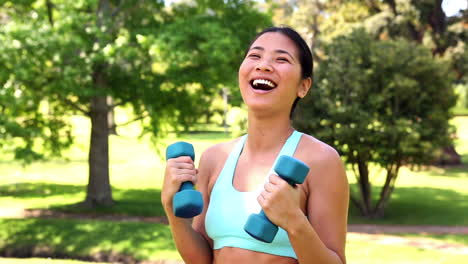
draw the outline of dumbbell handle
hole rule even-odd
[[[169,146],[168,150],[166,153],[166,160],[173,158],[176,158],[182,156],[189,156],[194,162],[195,156],[194,151],[192,146],[190,143],[184,142],[178,142]],[[180,187],[179,191],[190,189],[193,189],[194,187],[193,183],[189,181],[185,182],[183,182]]]
[[[258,215],[261,217],[263,217],[267,220],[272,224],[276,226],[277,225],[270,221],[270,220],[265,213],[263,209],[261,210],[260,211]],[[291,182],[287,182],[292,186],[294,186],[294,183]]]
[[[187,182],[183,182],[180,187],[179,192],[182,191],[186,190],[190,190],[194,189],[194,184],[190,181],[185,181]]]
[[[284,180],[288,182],[292,186],[303,183],[309,171],[309,167],[304,163],[292,157],[283,155],[279,159],[274,169],[277,174]],[[259,214],[251,214],[248,219],[244,227],[244,230],[253,237],[259,240],[267,243],[271,243],[276,235],[278,228],[275,224],[270,221],[262,209]]]

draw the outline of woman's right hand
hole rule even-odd
[[[167,214],[173,214],[173,209],[172,200],[175,193],[179,191],[180,187],[183,182],[190,181],[196,184],[198,170],[195,167],[193,160],[188,156],[182,156],[176,158],[168,159],[166,163],[166,167],[161,196],[161,200],[164,208]]]

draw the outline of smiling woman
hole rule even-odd
[[[244,102],[248,109],[248,134],[229,142],[218,144],[207,149],[202,155],[198,169],[190,158],[184,157],[168,159],[162,193],[162,202],[165,209],[177,248],[186,263],[252,263],[255,259],[255,263],[346,263],[345,248],[349,190],[343,163],[335,150],[312,136],[298,132],[292,127],[290,117],[298,100],[307,94],[312,85],[312,56],[307,44],[295,30],[285,27],[272,27],[259,33],[248,48],[238,72],[239,88]],[[186,181],[198,182],[198,189],[202,194],[205,206],[201,214],[195,217],[192,224],[188,220],[174,216],[172,208],[172,198],[179,189],[181,183]],[[282,155],[291,156],[303,162],[310,169],[304,183],[291,185],[276,174],[274,168]],[[260,211],[280,230],[270,244],[254,239],[243,228],[250,214]]]
[[[313,63],[311,51],[305,42],[297,32],[289,28],[281,28],[281,29],[273,27],[265,30],[256,37],[251,44],[245,54],[246,58],[242,64],[239,73],[240,74],[243,66],[248,67],[249,65],[249,61],[258,61],[263,63],[261,55],[265,55],[265,47],[256,45],[252,45],[260,38],[265,38],[265,33],[278,33],[284,37],[285,37],[285,43],[279,43],[281,48],[274,49],[274,52],[277,57],[273,58],[279,66],[287,66],[289,65],[299,67],[299,72],[301,77],[301,81],[305,81],[303,88],[302,86],[303,91],[296,96],[292,104],[290,115],[292,119],[292,115],[299,100],[305,96],[312,83],[306,83],[312,80],[312,75]],[[269,80],[266,76],[261,79],[255,79],[251,81],[251,85],[262,90],[271,90],[272,88],[276,88],[277,84],[273,80]],[[271,84],[266,87],[262,85],[258,87],[256,83],[265,84]],[[261,64],[256,67],[262,67],[265,66]],[[265,71],[271,71],[267,67]],[[281,47],[288,47],[289,44],[289,49]],[[291,44],[293,45],[293,49],[291,49]],[[239,75],[239,80],[241,80],[241,76]],[[286,69],[286,67],[281,68]]]

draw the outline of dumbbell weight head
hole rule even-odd
[[[191,218],[198,215],[202,212],[203,208],[203,200],[202,196],[200,192],[193,189],[193,184],[190,182],[182,183],[181,190],[174,195],[173,200],[173,211],[175,216],[185,218]],[[188,187],[184,187],[185,184]]]
[[[258,214],[253,214],[249,215],[246,223],[244,229],[247,233],[256,239],[266,243],[271,243],[275,237],[278,231],[278,227],[269,220],[265,215],[263,210]]]
[[[190,218],[195,216],[201,213],[203,209],[203,199],[201,193],[193,189],[193,182],[183,182],[178,192],[174,195],[173,200],[173,208],[174,214],[178,217],[186,218]],[[189,156],[194,162],[195,158],[195,154],[193,146],[189,143],[180,141],[173,144],[167,147],[166,154],[166,160],[182,156]]]
[[[290,185],[294,186],[296,184],[302,184],[304,181],[309,171],[309,167],[301,161],[293,157],[285,155],[281,155],[278,161],[275,166],[274,170],[283,180],[287,181]]]
[[[283,179],[293,186],[296,184],[300,184],[303,183],[309,171],[309,167],[301,161],[290,156],[282,155],[278,160],[275,166],[274,171]],[[279,228],[269,220],[265,215],[263,210],[258,214],[251,214],[248,219],[244,227],[244,230],[253,237],[259,240],[267,243],[271,243],[276,235]]]
[[[193,160],[191,161],[195,161],[195,154],[194,149],[192,144],[186,142],[180,141],[179,141],[168,146],[166,150],[166,160],[173,158],[176,158],[182,156],[188,156]]]

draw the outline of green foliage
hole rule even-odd
[[[399,168],[404,164],[422,164],[431,161],[435,150],[450,143],[448,121],[451,117],[450,110],[455,104],[455,97],[451,85],[451,75],[447,65],[433,58],[431,52],[425,48],[404,40],[375,41],[365,30],[356,30],[350,35],[338,37],[330,44],[325,47],[327,58],[321,63],[316,75],[316,82],[310,94],[300,105],[299,110],[302,114],[295,124],[299,129],[310,133],[335,147],[354,168],[359,169],[358,177],[369,185],[367,172],[370,163],[375,163],[387,170],[389,179],[389,189],[382,193],[381,199],[387,198],[387,191],[391,191]]]
[[[166,8],[163,1],[132,2],[128,1],[83,0],[56,0],[51,7],[44,1],[1,1],[0,4],[0,94],[0,132],[0,145],[3,152],[13,152],[16,158],[29,161],[42,157],[57,155],[73,141],[68,117],[72,114],[90,115],[90,101],[97,96],[112,96],[113,104],[105,107],[110,110],[114,105],[131,105],[135,115],[145,127],[143,131],[158,137],[170,126],[177,127],[180,122],[186,128],[196,121],[202,113],[206,112],[214,94],[224,85],[235,90],[235,74],[248,40],[256,31],[269,23],[269,19],[254,8],[252,1],[197,1],[192,4],[175,4]]]
[[[163,89],[174,90],[181,92],[173,102],[176,110],[172,118],[186,128],[192,124],[209,111],[209,107],[223,87],[228,87],[235,98],[240,98],[236,73],[242,59],[243,53],[254,33],[269,24],[268,17],[256,10],[252,2],[248,1],[228,1],[225,5],[216,0],[200,12],[200,6],[191,7],[187,5],[176,5],[170,10],[171,17],[165,24],[164,31],[151,41],[150,54],[154,57],[154,61],[160,65],[166,76],[163,81]],[[233,100],[232,104],[240,104]]]
[[[356,161],[355,151],[366,153],[368,160],[384,166],[395,161],[395,154],[404,162],[421,164],[430,160],[434,149],[448,143],[448,121],[450,117],[449,109],[454,105],[455,99],[450,83],[448,67],[433,58],[430,52],[426,49],[403,40],[395,41],[374,41],[365,31],[359,30],[348,36],[342,37],[326,47],[327,58],[319,67],[316,78],[318,81],[313,88],[310,95],[302,105],[302,117],[297,124],[315,133],[320,138],[336,146],[351,163]]]
[[[455,89],[458,95],[457,109],[465,109],[465,113],[468,109],[468,53],[467,44],[464,42],[460,42],[455,46],[448,49],[444,55],[444,58],[451,63],[456,72],[458,80],[456,86],[455,84]]]

